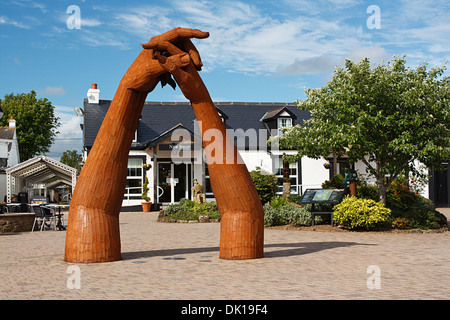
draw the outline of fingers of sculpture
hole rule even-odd
[[[203,65],[198,51],[190,39],[193,38],[203,39],[209,37],[209,33],[201,31],[197,29],[177,28],[158,36],[154,37],[146,44],[142,45],[144,49],[149,49],[154,51],[160,51],[160,54],[164,56],[181,54],[183,52],[188,53],[193,63],[197,70],[201,70]]]
[[[165,55],[164,52],[161,52],[157,50],[154,51],[154,56],[159,62],[168,72],[172,74],[176,72],[176,69],[185,67],[190,64],[191,60],[189,55],[185,53],[182,53],[169,56]]]

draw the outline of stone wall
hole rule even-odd
[[[15,213],[11,214],[0,214],[0,233],[19,232],[28,232],[32,230],[35,215],[31,213]],[[37,227],[34,228],[37,230]]]

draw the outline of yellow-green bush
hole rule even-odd
[[[357,229],[364,229],[369,230],[379,226],[383,223],[387,221],[391,214],[391,210],[385,207],[382,203],[369,199],[362,199],[351,196],[346,196],[342,202],[334,207],[334,222],[344,227],[344,228],[352,230]]]

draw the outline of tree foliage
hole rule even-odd
[[[54,141],[56,134],[58,134],[57,128],[60,126],[59,119],[54,113],[54,107],[50,101],[45,98],[36,99],[36,92],[32,90],[30,93],[12,94],[5,95],[4,100],[0,100],[0,105],[3,110],[4,114],[0,121],[0,125],[7,125],[11,115],[16,121],[16,129],[20,155],[20,160],[24,161],[37,155],[46,153]]]
[[[60,159],[60,162],[76,169],[77,169],[77,174],[79,174],[81,170],[82,166],[82,155],[78,154],[77,150],[67,150],[65,151],[64,151]]]
[[[260,167],[256,167],[256,169],[251,171],[250,175],[253,182],[257,191],[262,204],[269,202],[275,195],[278,188],[278,181],[276,177],[272,174],[263,170]]]
[[[302,125],[298,125],[288,130],[280,140],[280,147],[298,149],[298,156],[308,156],[314,158],[327,157],[331,154],[338,156],[347,155],[352,163],[361,160],[366,164],[368,173],[377,179],[380,201],[386,203],[386,189],[403,171],[407,170],[415,174],[420,174],[413,163],[416,159],[429,167],[440,168],[442,161],[450,160],[450,77],[443,77],[446,67],[435,67],[428,71],[426,62],[414,69],[407,67],[404,57],[395,57],[386,64],[379,65],[371,69],[369,59],[364,59],[358,63],[347,60],[344,68],[336,68],[332,80],[324,87],[306,90],[307,100],[295,102],[300,109],[310,111],[312,117]]]

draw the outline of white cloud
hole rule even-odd
[[[232,72],[256,74],[306,74],[323,73],[327,69],[343,63],[345,57],[356,61],[368,56],[374,63],[389,59],[393,54],[409,53],[396,50],[411,50],[409,45],[424,44],[429,57],[435,57],[440,53],[445,59],[449,54],[448,36],[450,25],[442,11],[443,2],[438,2],[437,9],[422,1],[395,3],[388,2],[380,3],[382,21],[380,30],[369,30],[365,23],[367,18],[366,5],[361,0],[319,0],[315,2],[303,0],[284,0],[271,6],[278,11],[270,12],[268,7],[242,1],[172,0],[162,5],[143,5],[135,7],[110,7],[97,10],[100,20],[83,18],[82,26],[98,27],[95,33],[88,28],[81,28],[80,41],[89,46],[106,46],[128,49],[146,41],[151,37],[162,33],[176,27],[196,28],[210,32],[210,38],[194,41],[202,56],[205,73],[219,68]],[[415,25],[411,24],[408,19],[415,21]],[[426,18],[420,16],[421,11]]]
[[[45,88],[44,93],[48,95],[56,95],[61,96],[66,94],[66,93],[65,89],[61,86],[57,87],[50,87],[50,86]]]
[[[302,59],[304,60],[295,59],[295,62],[287,66],[280,67],[276,73],[283,74],[304,74],[327,73],[331,71],[338,63],[339,61],[337,58],[330,55],[322,55],[310,58]]]
[[[391,57],[384,48],[378,45],[373,46],[355,48],[345,55],[343,59],[348,59],[354,62],[358,62],[365,58],[369,58],[372,65],[381,63],[383,61],[387,62]]]
[[[9,18],[5,16],[0,16],[0,24],[9,25],[13,25],[11,26],[17,27],[21,29],[29,29],[30,27],[30,26],[25,24],[25,23],[14,20]]]
[[[76,116],[74,111],[72,107],[60,106],[55,106],[55,115],[59,117],[61,125],[58,129],[59,133],[55,138],[55,142],[51,147],[48,155],[58,160],[62,155],[63,152],[69,150],[76,150],[81,154],[82,144],[82,132],[80,126],[81,118]]]
[[[94,27],[98,26],[102,24],[99,20],[95,19],[83,18],[82,16],[81,23],[81,27]]]

